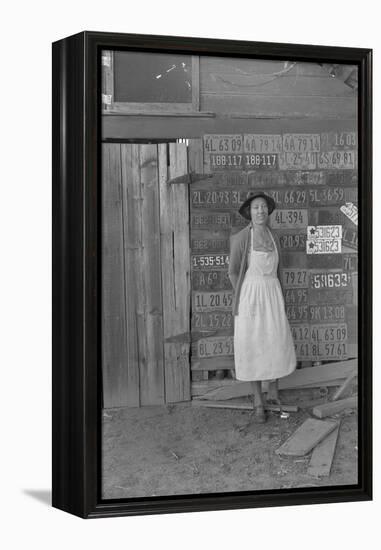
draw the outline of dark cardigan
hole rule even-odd
[[[248,264],[248,258],[250,247],[250,234],[251,224],[248,224],[246,227],[230,238],[230,251],[228,275],[234,290],[232,309],[233,315],[237,315],[238,311],[240,292]],[[279,264],[278,265],[278,277],[280,280],[280,270],[281,258],[279,241],[276,235],[273,234],[274,239],[278,249]]]

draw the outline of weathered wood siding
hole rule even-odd
[[[168,159],[166,146],[149,145],[103,144],[102,217],[102,341],[104,407],[151,405],[190,399],[189,341],[170,343],[171,339],[189,331],[189,305],[187,300],[189,281],[189,250],[186,245],[188,237],[188,189],[184,184],[174,188],[167,184],[167,179],[187,172],[186,145],[173,146]]]
[[[332,77],[323,66],[316,63],[299,63],[243,59],[235,59],[201,56],[200,61],[200,80],[201,110],[219,113],[237,113],[255,116],[309,116],[318,116],[322,118],[332,116],[344,118],[352,117],[356,109],[357,95],[352,88],[339,79]]]

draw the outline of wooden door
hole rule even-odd
[[[189,213],[187,184],[169,185],[168,180],[187,173],[187,149],[185,144],[144,145],[111,143],[102,145],[102,362],[104,407],[155,405],[190,400],[189,334],[190,314],[189,290],[190,286]]]

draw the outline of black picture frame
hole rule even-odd
[[[366,49],[143,35],[93,32],[83,32],[53,43],[53,342],[53,506],[84,518],[215,510],[368,500],[372,499],[372,192],[372,50]],[[358,66],[359,82],[358,110],[359,160],[359,214],[362,221],[359,228],[359,286],[361,293],[359,308],[359,443],[358,484],[354,486],[317,487],[256,492],[211,494],[102,501],[100,497],[100,447],[101,371],[99,303],[100,289],[100,194],[99,190],[100,162],[101,103],[100,92],[100,50],[126,48],[137,51],[239,56],[266,59],[290,59],[323,63],[350,63]]]

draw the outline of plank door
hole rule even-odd
[[[187,150],[185,144],[157,145],[117,144],[103,144],[102,215],[102,362],[104,407],[156,405],[190,399],[189,336],[189,234],[188,189],[186,184],[171,185],[167,183],[170,178],[187,173]]]

